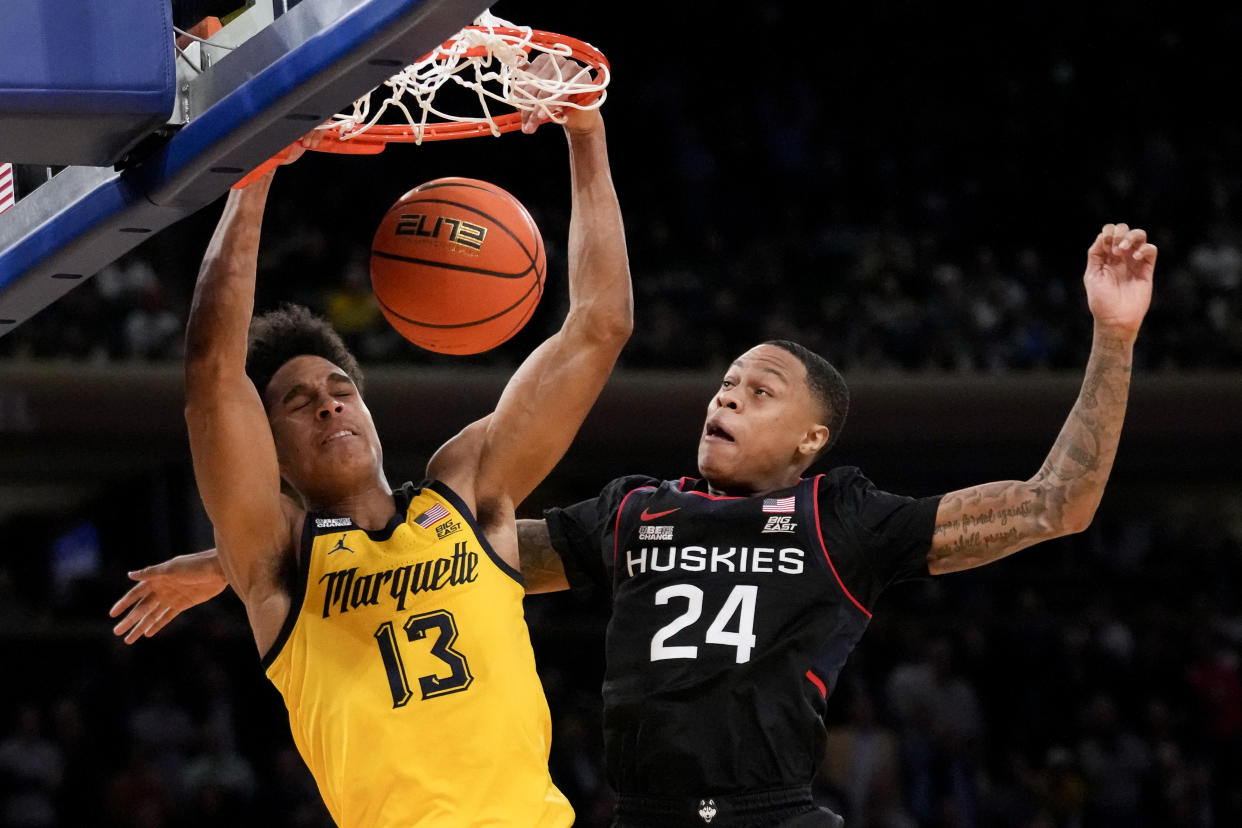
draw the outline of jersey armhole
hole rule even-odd
[[[437,479],[433,479],[426,482],[424,487],[430,489],[445,499],[464,519],[486,554],[499,569],[524,589],[526,585],[522,573],[502,559],[494,550],[478,523],[473,513],[459,496],[448,485]]]
[[[300,553],[291,559],[287,559],[286,565],[292,568],[292,575],[288,578],[290,603],[286,617],[276,638],[261,659],[262,667],[265,673],[278,656],[291,635],[300,615],[306,594],[310,567],[310,558],[316,534],[311,514],[307,513],[303,520],[300,543]]]
[[[640,491],[654,491],[659,487],[651,486],[642,486],[632,489],[623,496],[617,508],[613,526],[613,547],[612,588],[615,593],[618,583],[618,561],[621,520],[625,506],[631,496]]]
[[[820,482],[825,476],[821,474],[811,479],[811,486],[815,534],[817,542],[832,575],[842,592],[851,603],[869,619],[872,617],[872,613],[860,602],[854,596],[845,584],[834,564],[830,553],[824,540],[820,514],[819,490]]]

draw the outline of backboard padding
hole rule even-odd
[[[186,95],[191,111],[188,123],[142,164],[119,172],[96,168],[67,168],[0,217],[0,337],[149,237],[216,200],[252,169],[392,74],[394,65],[411,62],[473,20],[490,5],[482,0],[304,0],[194,79]]]

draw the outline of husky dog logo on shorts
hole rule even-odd
[[[705,823],[710,823],[718,812],[713,799],[706,800],[700,800],[700,805],[698,811],[699,816],[703,819]]]

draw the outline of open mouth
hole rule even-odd
[[[336,440],[346,437],[355,436],[354,432],[350,430],[340,430],[326,436],[321,443],[325,445]]]
[[[723,440],[730,442],[734,442],[733,436],[719,426],[713,423],[708,423],[705,429],[705,437]]]

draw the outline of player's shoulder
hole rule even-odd
[[[481,459],[491,416],[487,415],[463,428],[434,452],[426,467],[426,478],[440,481],[451,488],[472,504],[481,493],[477,491],[481,477],[486,479],[485,470],[481,468]]]
[[[663,487],[671,487],[677,481],[669,481],[644,474],[629,474],[614,479],[605,486],[605,491],[618,495],[624,495],[642,489],[649,489],[654,490]]]
[[[835,494],[844,495],[850,492],[874,488],[874,484],[862,471],[859,467],[852,465],[845,465],[831,468],[817,475],[816,480],[817,491],[822,495],[826,494]]]
[[[882,492],[870,478],[857,466],[846,465],[832,468],[819,475],[816,486],[816,495],[821,511],[834,512],[839,515],[854,514],[867,510],[876,498],[889,499],[888,493]]]

